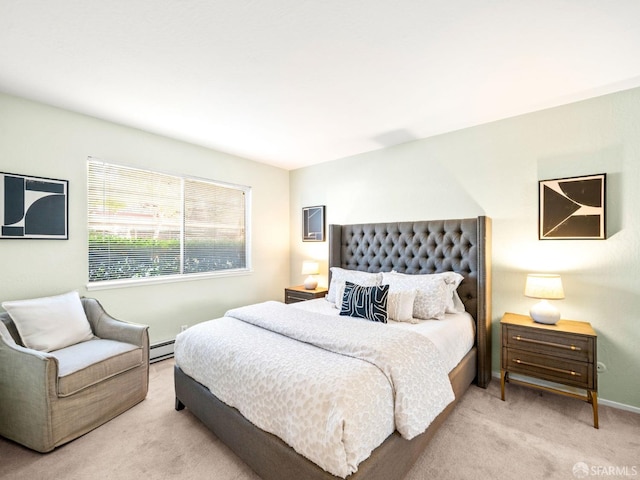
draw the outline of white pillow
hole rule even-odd
[[[344,298],[344,293],[346,285],[346,281],[336,281],[335,286],[335,295],[336,299],[335,300],[334,307],[338,309],[338,310],[342,310],[341,309],[342,302]],[[328,295],[327,298],[328,300]]]
[[[391,272],[385,273],[385,275],[393,274],[398,275],[403,275],[415,279],[419,282],[419,278],[426,275],[436,278],[440,278],[444,280],[451,294],[447,301],[447,305],[445,311],[447,313],[460,313],[465,311],[465,307],[458,294],[457,289],[464,278],[461,274],[451,271],[432,274],[417,275],[403,274],[393,271]],[[387,277],[383,278],[383,283],[389,283],[384,279]]]
[[[458,294],[457,289],[454,289],[452,296],[452,306],[448,306],[445,313],[461,313],[466,311],[465,306]]]
[[[345,282],[348,281],[363,286],[377,286],[382,284],[382,273],[374,273],[343,269],[339,267],[331,267],[331,280],[327,297],[328,301],[335,304],[339,307],[342,300],[342,293],[344,289]]]
[[[383,282],[385,284],[389,284],[391,289],[396,290],[405,290],[416,289],[417,293],[414,302],[413,313],[413,317],[420,319],[443,319],[447,308],[451,300],[451,291],[443,276],[437,275],[415,275],[403,274],[395,272],[385,272]]]
[[[93,334],[81,303],[78,292],[73,291],[62,295],[34,299],[15,301],[4,301],[1,306],[9,313],[25,346],[32,349],[47,352],[58,350],[93,338]]]
[[[465,308],[458,294],[457,289],[464,278],[463,276],[455,272],[441,272],[443,273],[432,274],[444,278],[451,293],[451,297],[447,305],[446,313],[460,313],[465,311]]]
[[[388,303],[387,307],[389,319],[394,320],[399,322],[418,323],[418,319],[413,317],[414,302],[418,291],[414,289],[406,290],[389,290]]]

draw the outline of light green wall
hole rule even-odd
[[[526,314],[532,301],[522,295],[526,273],[541,271],[562,273],[566,299],[557,303],[564,318],[589,321],[598,333],[598,360],[606,364],[608,371],[599,375],[600,398],[640,408],[640,215],[637,208],[640,200],[640,88],[416,141],[291,172],[291,282],[301,284],[300,266],[304,258],[324,259],[324,282],[326,286],[327,244],[303,243],[300,239],[300,209],[305,206],[327,205],[327,223],[351,223],[469,217],[488,214],[493,220],[493,370],[499,370],[499,319],[507,311]],[[602,241],[541,241],[537,240],[538,180],[597,173],[607,173],[607,222],[609,239]]]
[[[30,298],[78,290],[80,294],[98,298],[112,315],[126,320],[150,325],[151,343],[174,338],[183,324],[192,324],[219,316],[231,307],[269,299],[282,299],[283,291],[289,280],[289,175],[287,171],[196,146],[10,96],[0,94],[0,171],[69,180],[69,240],[0,240],[0,300]],[[252,186],[252,246],[253,272],[247,275],[147,286],[140,286],[87,292],[86,164],[88,155],[116,163]]]
[[[304,258],[327,258],[327,243],[302,243],[300,213],[303,206],[327,205],[327,223],[342,223],[429,219],[489,215],[493,220],[494,324],[505,310],[526,313],[531,301],[522,295],[526,272],[551,271],[562,273],[566,297],[559,305],[564,318],[589,320],[599,333],[598,357],[609,369],[599,376],[601,398],[640,408],[640,325],[636,312],[640,311],[640,218],[635,208],[640,202],[640,88],[443,135],[290,172],[155,135],[10,96],[0,94],[0,171],[70,180],[70,240],[0,240],[0,300],[26,298],[61,293],[72,289],[99,299],[110,313],[126,320],[150,324],[152,342],[173,338],[181,326],[217,317],[230,307],[268,299],[281,299],[283,287],[304,281],[299,269]],[[248,185],[253,187],[253,274],[242,276],[87,292],[86,160],[89,155],[113,162]],[[609,237],[606,241],[537,241],[537,180],[607,172],[607,218]],[[499,350],[494,347],[493,368],[499,368]],[[498,345],[498,328],[494,328],[494,346]]]

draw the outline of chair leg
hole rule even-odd
[[[186,407],[185,406],[176,396],[175,401],[175,410],[178,411],[182,410]]]

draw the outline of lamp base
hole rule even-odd
[[[318,284],[317,280],[310,275],[310,276],[305,279],[304,284],[305,289],[310,290],[315,290]]]
[[[533,320],[538,323],[547,324],[553,325],[557,323],[560,318],[560,313],[558,309],[550,304],[547,300],[542,300],[531,307],[530,311],[530,315]]]

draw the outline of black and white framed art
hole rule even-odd
[[[605,195],[606,173],[586,176],[546,180],[539,181],[539,239],[606,239],[605,211]]]
[[[0,172],[0,239],[68,239],[68,181]]]
[[[325,206],[315,206],[311,207],[305,207],[302,209],[303,241],[314,241],[321,242],[325,240]]]

